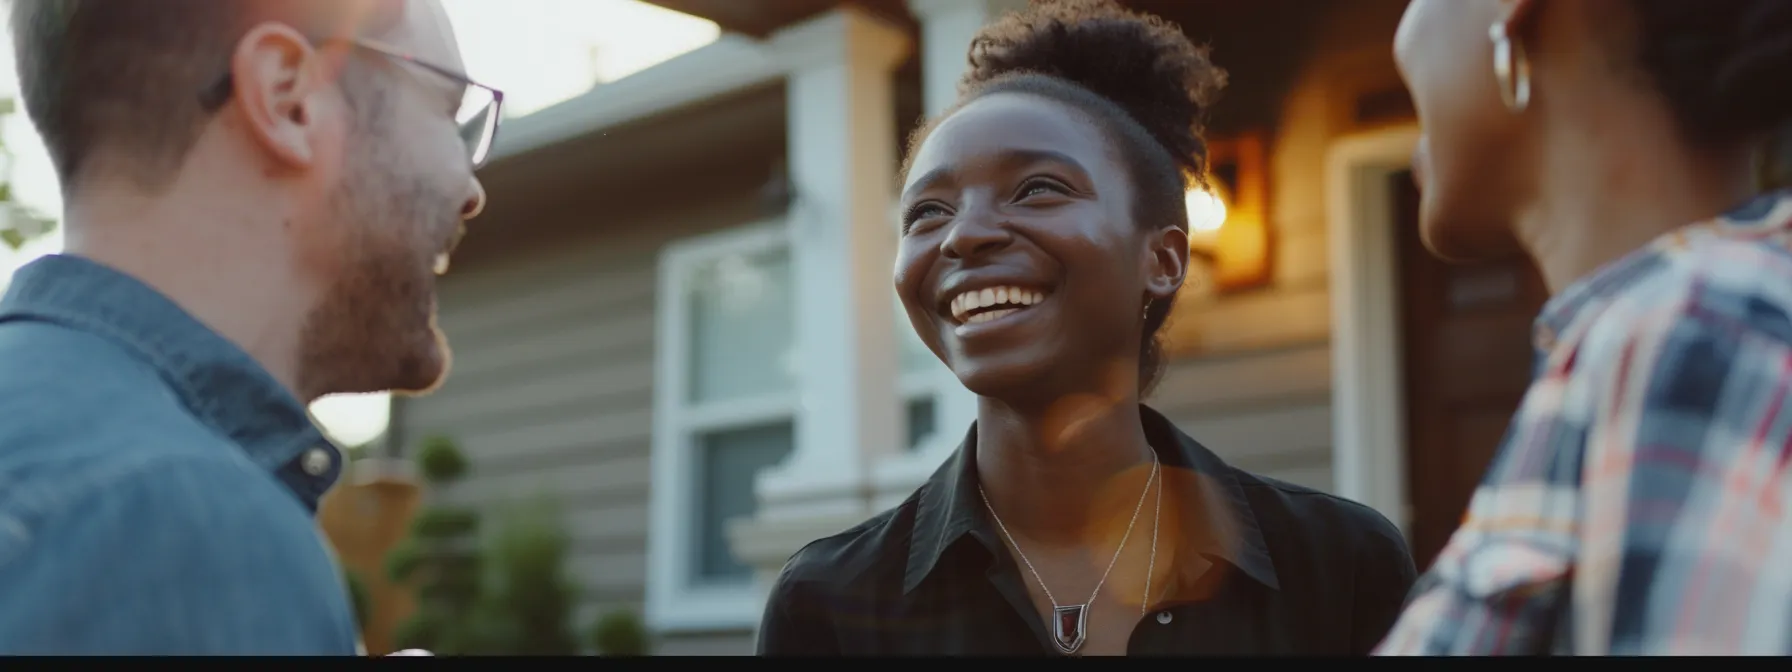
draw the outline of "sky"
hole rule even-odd
[[[719,31],[713,23],[633,0],[443,0],[460,42],[470,78],[505,91],[507,117],[520,117],[583,93],[598,83],[616,80],[714,41]],[[58,216],[62,207],[57,181],[40,139],[22,112],[0,123],[0,137],[13,155],[11,180],[19,201],[40,212]],[[346,395],[321,399],[312,408],[331,436],[344,445],[355,445],[375,438],[387,426],[387,395]],[[59,232],[35,241],[17,254],[0,245],[0,288],[17,268],[35,257],[60,251],[62,240]],[[19,90],[9,30],[0,35],[0,96],[16,96]]]

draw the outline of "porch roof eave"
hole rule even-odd
[[[532,154],[557,145],[779,80],[785,76],[784,68],[763,44],[746,36],[724,33],[714,42],[614,82],[599,85],[584,94],[539,111],[504,123],[486,171],[504,171],[530,161]]]

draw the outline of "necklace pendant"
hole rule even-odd
[[[1087,605],[1057,606],[1054,610],[1053,627],[1054,643],[1061,652],[1067,655],[1075,654],[1086,641]]]

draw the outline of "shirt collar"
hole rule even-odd
[[[1193,483],[1203,510],[1184,518],[1192,534],[1184,537],[1197,540],[1204,554],[1229,563],[1270,589],[1279,589],[1278,579],[1255,514],[1232,468],[1153,409],[1141,405],[1140,412],[1149,443],[1159,455],[1166,480],[1186,487]],[[976,535],[996,549],[1002,546],[990,531],[978,491],[975,463],[976,428],[974,422],[960,447],[918,492],[917,511],[910,542],[904,589],[911,592],[930,575],[948,549],[965,535]]]
[[[1780,191],[1762,195],[1716,218],[1676,229],[1654,239],[1650,244],[1603,267],[1586,277],[1572,284],[1547,302],[1535,324],[1534,345],[1541,354],[1552,350],[1559,339],[1586,310],[1651,272],[1676,255],[1688,250],[1695,241],[1714,238],[1748,238],[1781,233],[1792,224],[1792,191]]]
[[[155,368],[194,416],[242,447],[254,462],[272,471],[291,465],[299,456],[314,448],[326,450],[331,457],[329,471],[318,475],[320,492],[334,482],[340,471],[341,452],[313,425],[304,405],[246,352],[211,330],[159,292],[129,276],[89,260],[73,256],[53,255],[39,259],[18,270],[0,302],[0,316],[45,321],[100,335],[114,341]]]

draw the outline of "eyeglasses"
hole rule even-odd
[[[411,65],[457,84],[463,89],[463,97],[456,113],[456,121],[471,164],[476,169],[484,165],[488,159],[502,119],[503,91],[477,82],[460,73],[419,59],[391,48],[363,40],[333,39],[318,44],[339,43]],[[200,103],[207,112],[215,112],[227,103],[234,90],[234,81],[231,73],[225,72],[218,82],[201,93]]]

